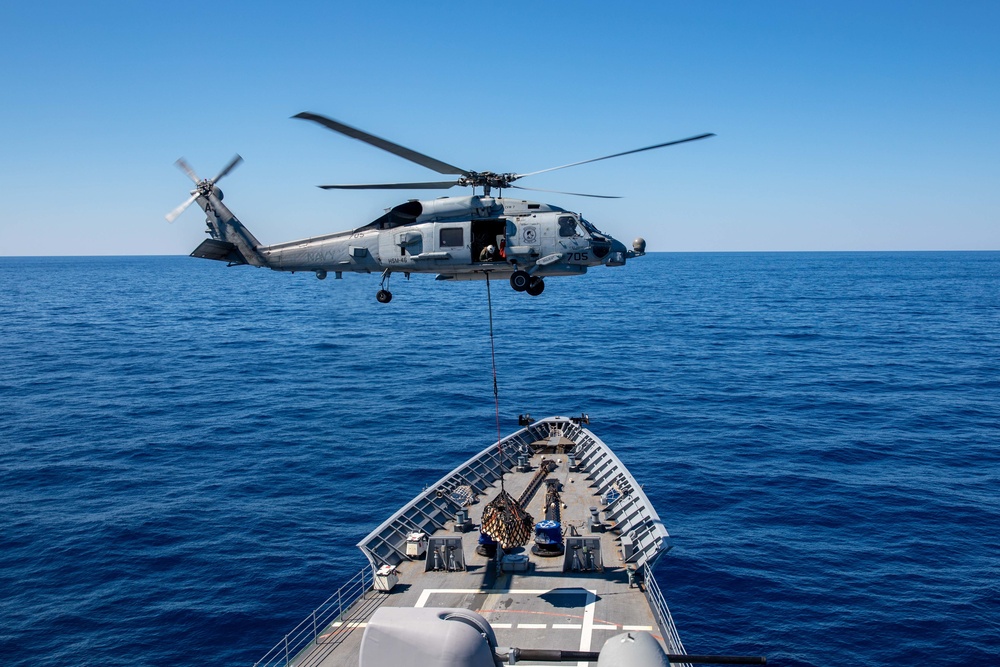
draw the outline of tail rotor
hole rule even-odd
[[[171,223],[175,220],[193,203],[201,196],[207,197],[212,193],[216,183],[224,177],[244,159],[238,153],[216,176],[210,179],[200,180],[193,168],[182,158],[177,160],[176,165],[195,183],[196,188],[190,192],[191,197],[165,216],[166,220]]]

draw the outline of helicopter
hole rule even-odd
[[[586,197],[619,198],[614,196],[541,190],[512,184],[521,178],[602,160],[713,137],[712,132],[523,174],[465,170],[319,114],[303,111],[292,118],[307,120],[455,179],[423,182],[323,185],[319,188],[352,190],[446,189],[458,186],[472,188],[472,195],[424,200],[412,199],[389,208],[380,218],[354,229],[271,245],[262,245],[223,203],[223,193],[216,184],[243,160],[238,154],[213,178],[201,179],[182,157],[175,163],[196,185],[189,198],[165,217],[171,223],[194,202],[205,211],[208,237],[190,256],[227,262],[229,266],[247,264],[279,271],[310,271],[323,281],[331,272],[340,280],[344,272],[365,273],[381,272],[381,284],[375,298],[382,304],[392,300],[388,282],[392,273],[435,273],[438,280],[483,280],[491,274],[507,277],[513,290],[535,296],[542,294],[547,277],[582,275],[592,266],[624,266],[628,259],[645,255],[646,241],[637,237],[630,248],[597,228],[579,214],[554,205],[503,196],[503,189],[531,190]],[[490,196],[494,188],[501,196]]]

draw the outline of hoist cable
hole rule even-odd
[[[497,371],[495,352],[494,332],[489,271],[485,272],[486,279],[488,302],[490,335],[493,381],[493,390],[495,402],[495,407],[497,434],[497,440],[498,454],[500,466],[500,475],[501,491],[504,490],[503,452],[501,444],[501,432],[499,410]]]

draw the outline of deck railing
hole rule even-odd
[[[668,645],[668,653],[675,654],[686,654],[667,605],[653,575],[652,569],[647,563],[643,570],[643,577],[647,599],[656,617],[664,636],[664,640]]]
[[[301,622],[258,661],[254,663],[254,667],[274,667],[280,665],[287,667],[300,652],[314,642],[321,632],[334,622],[357,600],[368,594],[373,589],[373,572],[370,566],[360,571]]]

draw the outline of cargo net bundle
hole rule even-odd
[[[518,504],[516,500],[501,488],[500,494],[484,507],[481,523],[481,531],[489,536],[504,550],[525,545],[534,536],[534,518]]]

